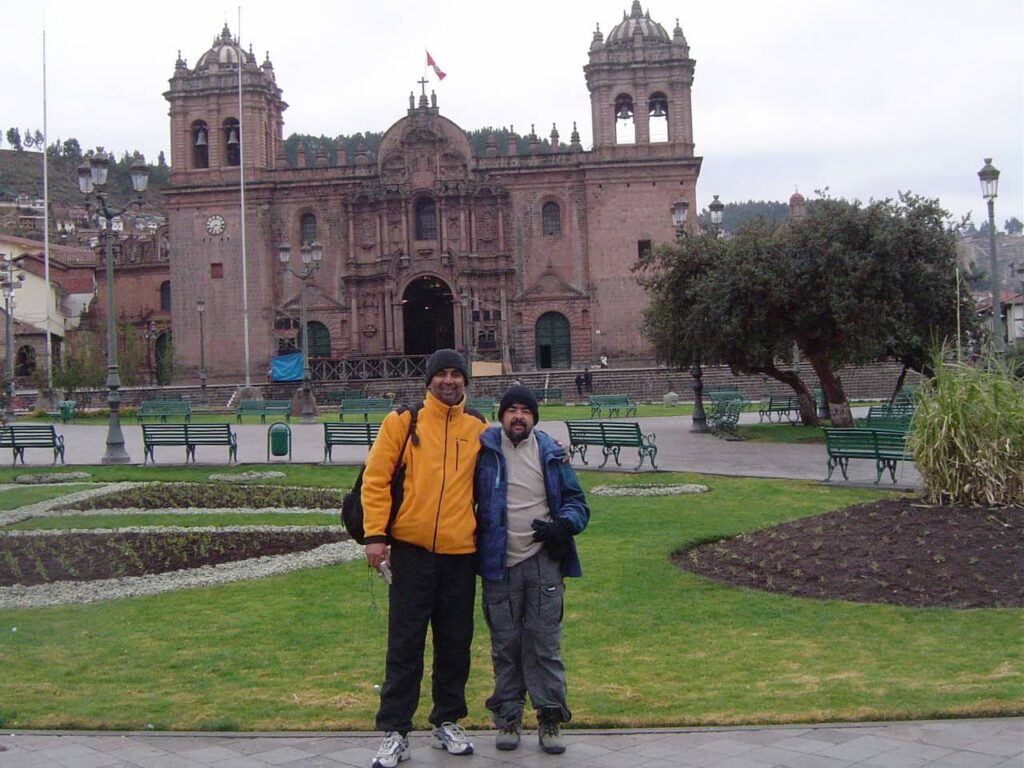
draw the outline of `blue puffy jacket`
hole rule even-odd
[[[501,448],[501,427],[489,427],[480,437],[482,447],[478,456],[474,484],[474,495],[477,519],[476,537],[479,573],[485,580],[500,581],[505,577],[507,534],[507,467]],[[551,437],[540,431],[534,430],[539,447],[549,508],[551,517],[567,521],[575,537],[588,525],[590,512],[572,465],[563,461],[564,451]],[[569,552],[562,562],[562,576],[578,577],[582,575],[574,538],[570,543]]]

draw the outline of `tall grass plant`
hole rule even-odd
[[[1012,368],[993,358],[970,364],[949,359],[948,350],[936,355],[935,376],[920,389],[909,445],[924,483],[926,496],[933,503],[1001,506],[1024,503],[1024,383],[1013,375]]]

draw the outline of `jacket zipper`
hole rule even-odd
[[[440,512],[443,501],[444,492],[446,487],[446,473],[448,441],[447,440],[449,423],[451,410],[449,407],[448,412],[445,416],[444,447],[442,458],[442,473],[441,490],[439,496],[437,508],[435,512],[435,524],[431,551],[436,552]]]

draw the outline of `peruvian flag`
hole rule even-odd
[[[427,66],[432,68],[439,81],[443,80],[446,76],[446,73],[442,71],[430,54],[428,50],[426,53],[426,58]]]

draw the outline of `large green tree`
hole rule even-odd
[[[803,219],[783,222],[749,221],[731,239],[720,240],[706,234],[663,247],[638,264],[641,281],[652,299],[645,320],[645,331],[663,359],[686,366],[699,354],[704,361],[726,364],[735,372],[764,374],[792,388],[800,399],[803,423],[818,423],[809,389],[791,364],[795,348],[812,368],[824,392],[834,425],[852,425],[850,409],[838,372],[841,366],[894,357],[910,368],[927,373],[933,339],[956,337],[957,323],[954,228],[937,202],[906,193],[898,199],[864,203],[826,198],[813,201]],[[973,315],[965,301],[960,301],[961,328],[969,331]]]

